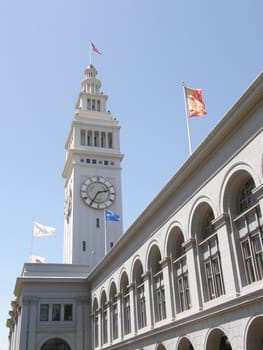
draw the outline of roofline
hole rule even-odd
[[[153,216],[160,206],[174,193],[189,176],[192,176],[193,172],[199,167],[207,156],[209,154],[221,144],[225,142],[226,136],[230,134],[234,126],[239,126],[249,117],[249,113],[246,113],[263,97],[263,73],[262,71],[241,96],[227,112],[224,116],[203,141],[179,169],[175,174],[159,192],[127,230],[119,239],[108,253],[94,269],[89,275],[89,279],[93,279],[109,262],[115,254],[118,254],[119,249],[131,239],[133,239],[134,236],[151,216]]]

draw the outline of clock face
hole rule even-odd
[[[116,195],[114,187],[111,183],[104,178],[100,176],[95,176],[87,179],[81,186],[81,191],[80,189],[81,196],[85,203],[91,207],[95,209],[103,209],[109,207],[115,199]]]

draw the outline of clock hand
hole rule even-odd
[[[97,191],[95,195],[91,201],[90,205],[91,204],[92,204],[96,198],[98,194],[108,192],[108,190],[99,190],[101,191]]]

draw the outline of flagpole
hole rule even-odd
[[[91,47],[91,43],[89,46],[89,54],[90,66],[92,63],[92,55],[91,50],[92,52]]]
[[[104,237],[105,243],[104,241],[105,245],[105,256],[107,253],[107,236],[106,221],[106,217],[105,208],[104,211]]]
[[[32,222],[32,229],[31,242],[30,251],[30,255],[29,256],[31,262],[32,253],[33,249],[33,239],[34,235],[33,237],[34,231],[34,219]]]
[[[184,100],[185,108],[185,113],[187,129],[188,140],[189,152],[190,156],[192,154],[192,150],[191,141],[190,130],[189,126],[188,113],[187,103],[186,99],[185,88],[184,82],[182,83],[183,87]]]

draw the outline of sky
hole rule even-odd
[[[175,0],[0,0],[0,64],[1,136],[0,140],[1,158],[0,184],[1,188],[0,303],[0,350],[8,350],[8,330],[5,326],[9,311],[16,279],[21,273],[24,263],[29,261],[30,252],[45,257],[48,263],[61,263],[63,250],[64,182],[62,174],[65,158],[64,148],[85,68],[89,62],[89,40],[93,41],[103,55],[93,55],[92,62],[102,83],[102,91],[109,96],[107,107],[118,120],[121,126],[121,150],[125,155],[122,165],[123,225],[125,231],[189,157],[189,153],[182,82],[187,86],[202,89],[208,115],[189,119],[192,146],[193,152],[262,70],[263,61],[262,26],[263,0],[180,1]],[[32,220],[57,228],[57,237],[32,238]]]

